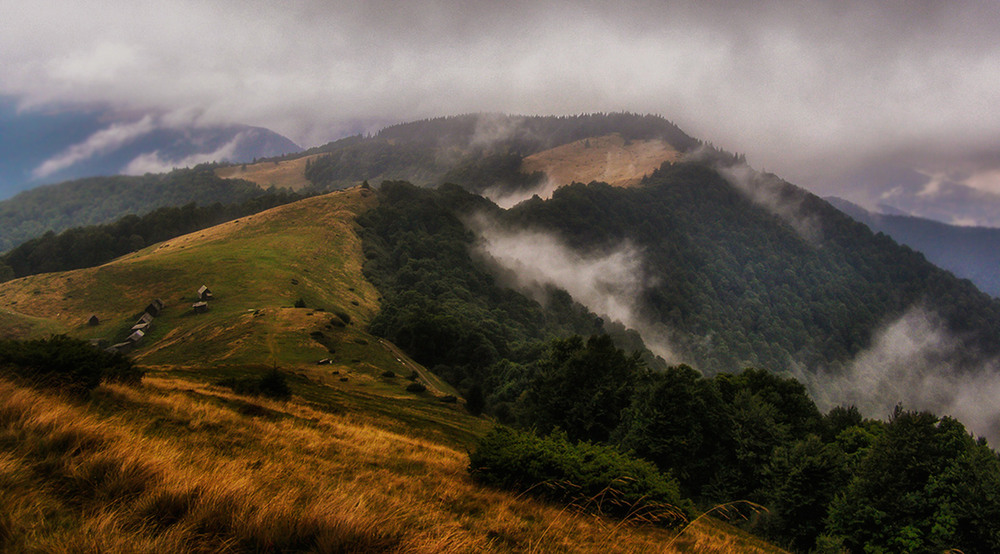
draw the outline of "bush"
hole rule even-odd
[[[292,395],[287,383],[285,374],[276,369],[272,369],[260,377],[228,378],[218,381],[217,385],[228,387],[238,394],[253,396],[263,396],[279,400],[288,398]]]
[[[426,391],[426,386],[420,383],[416,382],[409,384],[405,389],[409,392],[420,393]]]
[[[690,502],[680,496],[678,484],[674,479],[658,472],[652,463],[633,458],[610,447],[584,442],[573,444],[562,433],[544,437],[506,427],[496,427],[479,441],[470,456],[469,471],[475,480],[484,484],[531,494],[554,501],[572,504],[580,508],[620,517],[639,517],[671,524],[680,523],[690,516],[693,508]]]
[[[120,352],[111,353],[96,348],[86,341],[71,338],[64,335],[55,335],[49,338],[25,341],[8,340],[0,341],[0,371],[28,381],[35,385],[65,390],[76,393],[86,393],[99,385],[103,381],[110,382],[139,383],[144,373]]]

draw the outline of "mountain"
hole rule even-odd
[[[141,248],[95,267],[26,276],[0,284],[0,331],[28,342],[0,343],[4,370],[22,378],[90,348],[66,348],[48,364],[31,364],[24,356],[71,339],[37,340],[54,333],[113,342],[139,338],[122,349],[148,373],[136,390],[114,382],[97,386],[69,417],[105,434],[102,421],[127,422],[107,440],[86,433],[84,443],[116,444],[151,437],[141,457],[92,458],[86,447],[59,450],[60,441],[29,425],[45,398],[8,386],[0,424],[29,439],[0,464],[31,503],[22,514],[55,497],[54,514],[115,504],[99,533],[72,533],[99,541],[141,539],[161,550],[182,542],[219,540],[239,550],[330,548],[455,550],[549,548],[607,551],[610,537],[593,540],[586,525],[571,533],[561,520],[507,500],[512,493],[584,513],[626,551],[673,542],[682,520],[721,503],[745,521],[745,528],[799,551],[828,549],[996,551],[1000,459],[965,427],[996,442],[1000,302],[798,187],[747,166],[743,158],[695,141],[661,118],[614,114],[572,118],[456,117],[405,125],[238,169],[246,177],[295,181],[306,194],[341,188]],[[163,310],[137,338],[132,327],[155,298]],[[22,515],[3,521],[8,535],[37,546],[23,526]],[[224,168],[205,165],[191,174],[214,184]],[[745,550],[724,532],[725,546],[688,545],[691,550]],[[258,499],[289,498],[271,511],[260,512]],[[602,519],[618,514],[633,523],[657,521],[662,529]],[[363,182],[408,173],[417,184],[399,180]],[[506,208],[492,200],[531,194]],[[203,488],[218,480],[246,488]],[[100,234],[78,229],[65,240]],[[177,478],[178,464],[197,469]]]
[[[162,174],[148,174],[141,176],[92,177],[37,187],[0,202],[0,250],[5,251],[32,238],[39,237],[48,232],[57,232],[77,226],[107,223],[127,215],[143,214],[161,207],[190,204],[238,203],[267,192],[256,184],[238,179],[224,179],[215,175],[214,166],[206,164],[189,169],[181,169]]]
[[[863,223],[876,232],[885,233],[901,244],[906,245],[922,253],[934,264],[974,283],[982,290],[994,296],[1000,296],[1000,229],[988,227],[970,227],[949,225],[928,219],[898,214],[878,213],[870,212],[855,204],[839,198],[826,198],[830,203],[856,220]]]
[[[103,108],[75,109],[21,110],[13,100],[0,98],[0,198],[6,198],[22,190],[45,184],[85,177],[129,174],[161,173],[206,162],[248,162],[255,159],[296,152],[302,149],[288,139],[267,129],[242,125],[205,125],[192,118],[186,120],[150,113],[122,113]]]
[[[160,298],[163,308],[128,354],[147,371],[140,385],[104,383],[84,399],[71,399],[0,377],[0,434],[19,439],[0,443],[4,535],[0,539],[3,550],[50,550],[84,544],[105,551],[126,551],[141,545],[155,551],[262,550],[373,551],[522,551],[529,546],[554,551],[643,551],[670,544],[681,550],[769,552],[782,551],[708,516],[683,529],[620,522],[478,483],[468,477],[468,450],[492,423],[468,413],[453,387],[368,328],[381,309],[380,293],[362,274],[367,260],[357,219],[382,202],[380,193],[357,187],[308,199],[155,244],[98,267],[37,275],[0,284],[0,326],[4,337],[32,338],[61,332],[88,339],[123,340],[148,303]],[[269,371],[278,371],[291,393],[274,399],[252,390]],[[204,314],[193,308],[203,284],[213,295]],[[39,509],[49,516],[39,523]]]

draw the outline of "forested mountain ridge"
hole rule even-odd
[[[108,223],[126,215],[144,214],[160,207],[179,206],[193,202],[204,206],[218,202],[226,204],[242,202],[250,198],[264,194],[266,190],[251,182],[235,179],[223,179],[214,175],[214,165],[206,164],[189,169],[179,169],[168,173],[131,176],[92,177],[37,187],[0,202],[0,251],[4,251],[50,231],[58,232],[72,227]]]
[[[838,198],[827,198],[829,202],[855,219],[865,224],[874,231],[885,233],[901,244],[905,244],[922,253],[933,263],[952,272],[959,277],[969,279],[982,290],[994,296],[1000,296],[1000,229],[985,227],[968,227],[952,225],[924,218],[897,214],[882,214],[870,212],[857,205]]]
[[[535,188],[545,177],[541,172],[522,173],[522,159],[528,155],[578,140],[617,133],[626,141],[660,139],[682,153],[701,145],[663,117],[615,113],[560,117],[528,117],[493,114],[472,114],[393,125],[369,137],[349,137],[306,151],[279,156],[254,165],[246,181],[239,178],[247,170],[241,165],[207,164],[163,174],[85,178],[32,189],[0,203],[0,253],[49,231],[57,232],[77,226],[109,223],[125,215],[140,215],[158,208],[188,204],[239,203],[272,187],[288,187],[308,193],[326,192],[356,185],[365,180],[401,179],[424,185],[453,182],[479,192],[494,187],[512,191]]]

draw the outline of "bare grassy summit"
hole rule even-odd
[[[265,188],[272,186],[279,188],[285,188],[297,191],[303,189],[311,184],[305,176],[305,169],[308,161],[315,159],[320,155],[313,155],[299,157],[292,159],[276,161],[268,161],[251,164],[234,165],[220,168],[215,171],[217,176],[224,179],[243,179],[257,184]]]
[[[528,156],[523,160],[522,171],[529,173],[542,170],[558,186],[579,182],[585,183],[599,181],[618,186],[632,186],[638,184],[644,176],[650,174],[664,163],[678,161],[680,153],[664,140],[637,140],[627,141],[618,133],[580,140]]]

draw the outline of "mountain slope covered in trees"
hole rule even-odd
[[[898,242],[921,252],[933,263],[959,277],[971,280],[977,287],[995,297],[1000,296],[1000,229],[985,227],[966,227],[951,225],[928,219],[903,215],[874,213],[842,199],[829,198],[830,203],[875,231],[885,233]]]
[[[163,174],[150,174],[139,176],[92,177],[30,189],[0,203],[0,251],[5,251],[32,238],[36,238],[49,231],[58,232],[72,227],[108,223],[126,215],[144,214],[160,207],[179,206],[193,202],[200,205],[209,205],[217,202],[226,204],[242,202],[265,193],[264,189],[251,182],[217,177],[211,165],[203,165],[190,169],[182,169]]]

